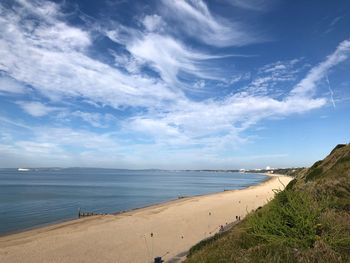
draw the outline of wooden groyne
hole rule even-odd
[[[78,210],[78,218],[91,216],[104,215],[108,215],[107,213],[103,213],[87,212],[82,212],[80,208]]]

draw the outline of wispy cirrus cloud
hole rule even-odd
[[[20,106],[24,112],[34,117],[41,117],[49,115],[58,122],[62,123],[73,122],[77,119],[86,123],[93,127],[98,128],[105,128],[112,124],[116,125],[116,118],[112,114],[106,113],[107,114],[96,112],[87,112],[79,110],[72,110],[67,107],[67,105],[58,107],[50,105],[37,101],[17,101],[16,104]]]
[[[208,100],[195,103],[192,101],[181,101],[167,113],[162,113],[158,115],[146,116],[134,118],[131,123],[136,123],[137,130],[149,131],[148,127],[151,123],[153,128],[158,126],[156,134],[149,132],[153,139],[162,144],[166,135],[179,145],[182,141],[184,145],[195,148],[199,146],[209,149],[211,140],[213,152],[217,152],[219,148],[232,147],[231,141],[233,136],[238,143],[240,134],[263,119],[274,117],[284,117],[293,114],[298,114],[322,107],[327,103],[327,99],[322,97],[314,98],[314,92],[310,93],[311,90],[315,91],[317,83],[325,77],[326,71],[336,66],[347,58],[350,53],[347,40],[338,45],[334,52],[318,65],[310,69],[306,76],[301,80],[297,86],[298,90],[292,86],[290,91],[281,99],[273,98],[268,92],[259,93],[246,91],[229,96],[222,100]],[[266,66],[259,70],[272,76],[263,78],[259,77],[253,80],[250,87],[255,87],[251,90],[260,90],[273,86],[279,81],[295,81],[298,71],[293,72],[292,68],[300,61],[298,60],[294,60],[283,63],[277,62]],[[174,139],[176,136],[180,141]],[[220,145],[224,147],[217,147]]]
[[[114,22],[110,23],[109,27],[114,29],[103,29],[102,32],[113,41],[124,46],[127,52],[121,55],[111,51],[116,60],[117,66],[124,67],[130,73],[135,73],[139,72],[140,68],[147,66],[159,74],[161,79],[166,84],[171,87],[175,86],[179,89],[189,89],[188,83],[181,80],[181,75],[186,74],[195,77],[223,82],[227,81],[227,76],[228,72],[223,72],[216,60],[224,59],[228,57],[248,57],[251,55],[236,54],[217,55],[191,48],[178,38],[171,34],[171,29],[166,27],[163,18],[157,15],[149,15],[144,17],[142,22],[145,27],[143,31],[127,27]]]
[[[270,9],[276,2],[276,0],[229,0],[229,3],[236,7],[252,11],[266,11]]]
[[[255,76],[252,80],[247,86],[242,88],[243,91],[247,92],[252,95],[279,97],[279,96],[288,94],[290,90],[290,86],[299,78],[299,74],[305,69],[301,64],[301,59],[294,59],[289,61],[279,61],[262,66],[264,67],[259,68]]]
[[[224,70],[217,61],[231,57],[250,57],[255,55],[234,53],[224,54],[212,54],[208,52],[190,47],[174,30],[174,28],[188,30],[192,32],[197,32],[192,37],[201,37],[200,41],[205,43],[211,38],[216,39],[211,43],[206,43],[214,46],[239,46],[248,44],[244,37],[239,33],[234,32],[233,26],[229,24],[225,25],[224,21],[216,21],[209,11],[206,4],[202,1],[163,1],[159,6],[159,14],[154,14],[141,16],[140,19],[143,28],[133,28],[122,25],[115,21],[108,21],[106,27],[96,26],[99,30],[113,41],[124,46],[127,52],[121,55],[112,52],[120,66],[124,66],[130,73],[135,73],[143,66],[148,66],[158,73],[163,81],[170,87],[176,86],[176,88],[185,90],[190,89],[192,85],[188,85],[187,81],[183,81],[184,75],[193,78],[212,80],[224,83],[229,82],[230,69]],[[239,45],[230,39],[237,35],[240,40]],[[186,24],[174,27],[174,24],[182,23],[186,20]]]
[[[124,106],[149,106],[160,103],[164,100],[173,100],[182,94],[173,91],[164,85],[161,81],[142,75],[129,75],[109,65],[88,56],[86,49],[91,46],[92,38],[89,32],[79,28],[71,26],[61,20],[60,7],[56,4],[39,1],[32,3],[21,1],[25,5],[14,5],[12,11],[1,6],[0,26],[2,33],[0,40],[0,69],[13,78],[17,80],[32,86],[42,94],[52,99],[58,99],[63,96],[74,97],[80,96],[103,103],[107,103],[115,107]],[[39,23],[32,23],[32,16],[39,18]],[[51,16],[42,16],[48,12]],[[39,3],[41,8],[37,9]]]
[[[159,143],[179,145],[185,146],[189,148],[195,148],[208,149],[213,153],[230,148],[240,142],[246,141],[241,136],[242,133],[263,119],[274,117],[284,117],[294,114],[298,114],[322,107],[326,103],[326,99],[320,98],[314,99],[301,97],[297,99],[290,97],[280,100],[275,99],[265,96],[252,96],[247,93],[242,93],[228,97],[222,101],[215,101],[209,100],[204,102],[198,103],[187,101],[180,102],[175,108],[171,108],[169,113],[161,113],[158,115],[149,115],[132,118],[125,125],[126,129],[130,129],[151,136],[153,140]]]
[[[346,16],[344,15],[339,15],[341,16],[337,16],[333,18],[328,27],[324,33],[324,34],[328,34],[333,31],[337,28],[336,25],[342,21]]]
[[[332,69],[335,66],[349,58],[350,54],[350,40],[345,40],[339,44],[335,51],[331,54],[321,63],[310,70],[306,77],[301,80],[293,89],[291,93],[295,96],[302,96],[313,95],[317,87],[318,82],[322,80],[326,75],[328,70]]]
[[[29,155],[51,156],[50,162],[66,163],[70,161],[78,164],[89,165],[98,161],[107,166],[152,165],[152,158],[168,164],[175,160],[184,163],[193,161],[204,164],[210,160],[219,163],[222,156],[252,139],[245,133],[255,125],[264,120],[278,117],[282,118],[320,108],[327,104],[327,99],[317,93],[317,85],[331,69],[348,58],[350,51],[349,39],[343,42],[322,62],[314,67],[302,78],[305,68],[303,61],[295,59],[270,63],[258,69],[256,75],[249,72],[237,73],[233,71],[235,60],[225,63],[220,63],[230,54],[220,55],[221,48],[232,48],[265,41],[263,37],[234,19],[230,21],[215,14],[204,1],[162,1],[152,14],[140,14],[135,16],[136,24],[125,25],[110,18],[90,26],[83,24],[69,24],[60,4],[41,0],[31,1],[14,1],[10,8],[0,3],[0,69],[4,78],[0,78],[0,91],[32,95],[32,98],[18,99],[15,105],[34,117],[50,116],[49,121],[41,126],[22,125],[30,135],[26,140],[9,137],[7,131],[0,147],[0,154],[15,155],[25,151],[21,158],[33,162]],[[207,88],[218,91],[213,95],[197,97],[192,94]],[[97,42],[107,36],[109,41],[107,50],[99,50]],[[234,1],[236,6],[249,10],[254,8],[240,1]],[[188,45],[188,38],[196,40],[201,45]],[[219,89],[225,85],[228,91],[222,95]],[[10,126],[14,124],[0,118],[0,122]],[[104,55],[94,57],[94,50]],[[262,4],[266,1],[252,1]],[[90,107],[85,109],[87,100]],[[236,86],[241,80],[244,84]],[[226,161],[233,160],[225,156]]]
[[[112,114],[104,114],[96,112],[84,112],[79,110],[77,111],[69,112],[68,114],[66,113],[63,115],[65,119],[66,118],[76,117],[81,119],[89,124],[94,127],[99,128],[105,128],[109,126],[111,124],[116,124],[117,120]]]
[[[240,46],[265,41],[264,37],[254,32],[246,25],[238,21],[229,21],[222,17],[216,16],[213,15],[204,1],[184,1],[172,0],[168,1],[164,0],[161,8],[163,15],[177,24],[177,29],[182,31],[192,38],[196,38],[207,44],[220,47],[229,46]]]
[[[160,73],[163,81],[170,85],[187,85],[180,82],[178,77],[181,72],[184,72],[200,78],[219,80],[223,80],[223,78],[213,72],[210,72],[207,68],[202,66],[203,61],[218,58],[217,56],[213,56],[197,52],[197,51],[188,49],[180,42],[169,36],[160,35],[151,33],[144,35],[141,39],[133,41],[127,48],[134,56],[148,62],[156,71]]]

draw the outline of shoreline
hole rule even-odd
[[[226,225],[235,221],[235,216],[240,216],[242,220],[247,213],[266,203],[273,196],[272,189],[278,187],[283,188],[279,181],[284,181],[285,186],[292,178],[286,176],[272,175],[268,174],[268,178],[260,183],[244,188],[182,198],[114,214],[93,216],[79,219],[75,219],[60,223],[0,237],[0,262],[96,262],[102,259],[103,262],[140,262],[150,262],[156,256],[163,256],[167,260],[180,256],[199,241],[213,235],[217,232],[220,225]],[[92,249],[98,247],[98,251]],[[31,261],[27,258],[35,258]],[[66,249],[61,251],[62,246]]]
[[[104,215],[118,215],[144,209],[161,206],[162,205],[166,205],[176,201],[190,198],[194,197],[198,197],[214,195],[224,192],[237,191],[253,187],[258,186],[270,180],[273,175],[266,173],[257,173],[257,174],[266,176],[266,178],[260,182],[243,188],[237,189],[225,189],[222,191],[203,194],[193,195],[181,197],[182,198],[171,199],[143,206],[115,212],[107,213]],[[86,218],[87,217],[72,217],[42,224],[41,224],[23,229],[2,233],[0,233],[0,238],[8,236],[15,235],[30,231],[38,230],[42,228],[47,228],[52,227],[63,224]],[[278,176],[285,176],[283,175],[275,175]],[[98,214],[93,216],[99,216]]]

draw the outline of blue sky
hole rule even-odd
[[[0,167],[78,166],[91,167],[187,169],[230,169],[243,168],[307,166],[324,157],[336,144],[349,142],[350,126],[350,2],[346,0],[333,1],[231,0],[203,1],[199,0],[177,1],[168,0],[148,1],[82,1],[5,0],[0,2]]]

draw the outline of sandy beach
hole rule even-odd
[[[166,262],[175,262],[180,261],[189,249],[201,240],[218,232],[221,226],[236,221],[236,216],[243,218],[249,212],[263,205],[274,196],[273,189],[281,189],[291,181],[292,177],[274,175],[261,184],[240,190],[226,191],[208,195],[185,198],[116,215],[92,216],[16,234],[0,237],[0,263],[27,262],[85,262],[153,262],[154,257],[161,255]]]

